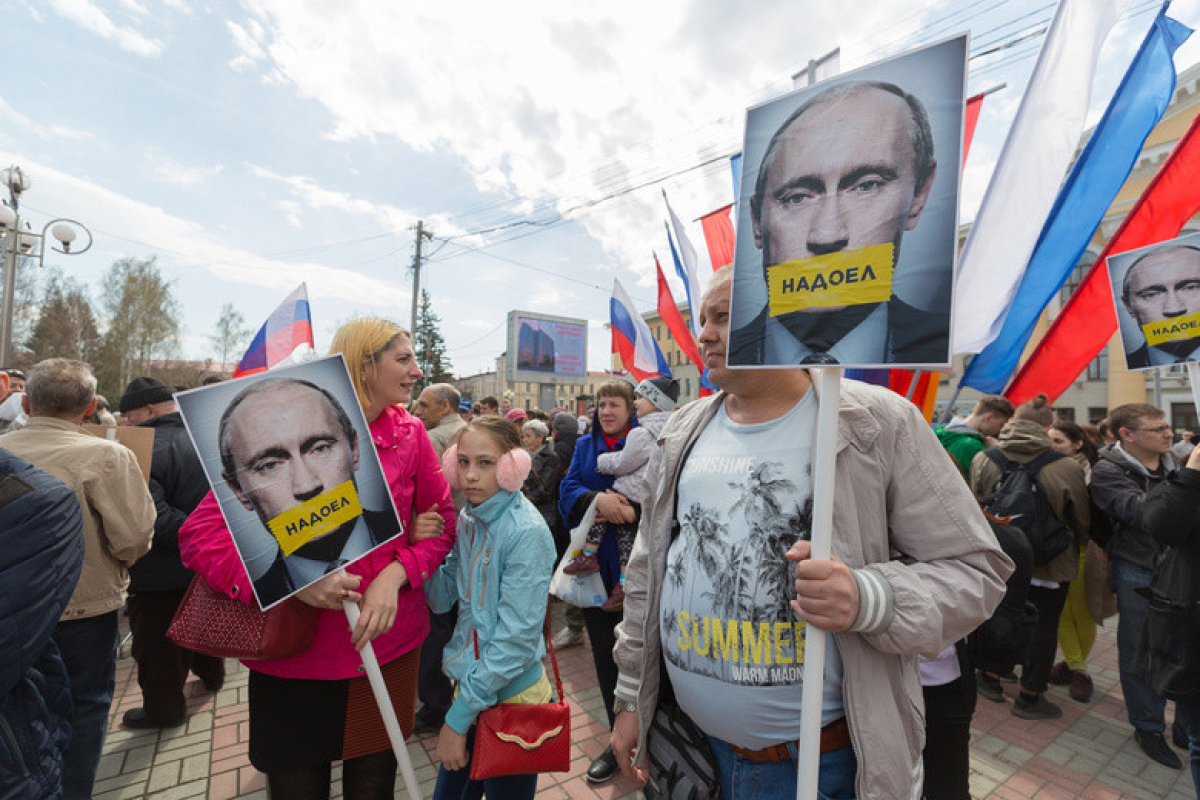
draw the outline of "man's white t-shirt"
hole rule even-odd
[[[660,606],[662,647],[678,705],[708,734],[744,748],[757,749],[798,739],[800,732],[804,623],[796,617],[788,602],[795,597],[794,564],[783,556],[796,540],[810,537],[812,506],[811,452],[817,403],[811,390],[790,412],[771,422],[744,425],[732,422],[722,407],[697,440],[680,475],[677,512],[680,533],[670,547]],[[841,659],[832,637],[827,652],[822,721],[823,725],[844,716]]]

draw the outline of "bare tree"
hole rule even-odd
[[[252,332],[246,324],[245,318],[232,304],[227,302],[222,307],[216,326],[215,333],[208,337],[216,350],[217,360],[216,368],[224,374],[225,365],[229,363],[231,358],[236,359],[243,351]]]
[[[104,277],[103,304],[107,325],[101,356],[97,360],[97,372],[103,386],[110,392],[121,392],[135,374],[151,374],[151,361],[171,359],[179,349],[180,311],[169,282],[163,279],[156,266],[156,258],[140,259],[130,257],[115,261]]]

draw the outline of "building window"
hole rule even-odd
[[[1200,420],[1198,420],[1196,406],[1192,403],[1189,402],[1185,403],[1171,403],[1171,422],[1172,426],[1176,431],[1189,430],[1194,432],[1200,429]]]
[[[1057,418],[1061,420],[1073,422],[1075,421],[1075,409],[1072,407],[1056,407],[1053,409]]]
[[[1060,290],[1059,295],[1060,307],[1065,305],[1094,263],[1097,255],[1090,250],[1085,250],[1079,262],[1071,272],[1066,282]]]
[[[1088,365],[1086,373],[1087,380],[1092,381],[1106,381],[1108,378],[1108,352],[1106,347]]]
[[[1108,407],[1088,407],[1088,419],[1089,423],[1096,424],[1108,416]]]

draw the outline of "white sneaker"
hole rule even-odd
[[[552,637],[552,643],[555,648],[561,650],[576,646],[582,645],[584,641],[584,635],[582,631],[577,631],[565,626]]]

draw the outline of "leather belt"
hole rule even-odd
[[[821,731],[820,744],[820,753],[823,754],[851,746],[849,727],[845,716],[823,727]],[[732,746],[733,752],[740,757],[756,763],[775,763],[792,760],[793,756],[787,745],[781,743],[758,750],[750,750],[736,746]]]

